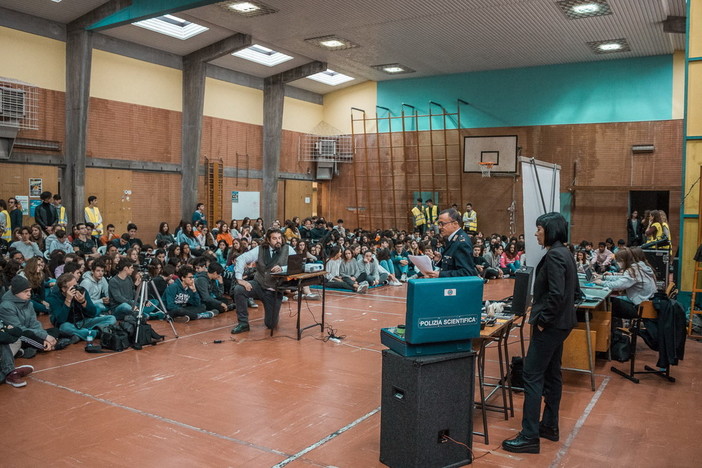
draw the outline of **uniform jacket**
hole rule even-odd
[[[441,269],[439,276],[440,277],[479,276],[475,268],[473,258],[473,247],[470,238],[466,232],[460,228],[455,234],[451,241],[447,242],[438,265]]]

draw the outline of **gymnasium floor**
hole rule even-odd
[[[231,312],[212,319],[176,325],[180,338],[175,339],[167,323],[155,323],[156,330],[167,335],[167,341],[156,346],[110,354],[86,354],[81,345],[18,362],[36,367],[27,387],[19,389],[0,384],[0,417],[3,422],[3,466],[23,466],[240,467],[379,467],[381,359],[379,329],[403,322],[406,286],[371,289],[366,296],[332,291],[327,295],[327,322],[343,339],[341,343],[325,342],[318,328],[307,330],[299,342],[295,340],[295,302],[283,303],[280,328],[272,339],[264,332],[261,307],[252,310],[252,332],[235,336],[228,332],[237,319]],[[612,373],[605,360],[597,360],[596,392],[590,390],[588,377],[564,371],[565,386],[561,412],[561,442],[542,441],[540,455],[510,454],[496,448],[520,429],[522,396],[515,393],[515,417],[505,421],[500,413],[489,413],[491,445],[483,445],[481,437],[474,437],[475,466],[528,467],[566,466],[571,467],[698,467],[702,458],[700,403],[702,396],[700,363],[702,343],[688,340],[685,360],[671,372],[678,380],[674,385],[654,376],[643,376],[638,386]],[[488,285],[487,300],[509,296],[513,280],[495,280]],[[321,302],[303,303],[302,322],[307,325],[320,318]],[[496,375],[497,349],[488,349],[488,375]],[[656,363],[654,353],[640,346],[640,362]],[[511,338],[510,354],[519,354],[518,337]]]

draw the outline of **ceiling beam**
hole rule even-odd
[[[131,0],[130,5],[115,12],[108,16],[97,19],[87,28],[91,30],[100,30],[119,26],[147,19],[196,8],[216,3],[222,0]]]
[[[132,0],[110,0],[67,24],[67,28],[69,31],[73,30],[84,29],[91,25],[112,15],[132,5]]]
[[[284,84],[324,71],[327,69],[327,62],[314,61],[280,73],[269,77],[265,78],[266,81],[278,81],[278,80]]]
[[[206,46],[187,55],[183,59],[184,63],[193,62],[209,62],[218,58],[248,47],[252,45],[252,35],[237,33],[220,41]]]

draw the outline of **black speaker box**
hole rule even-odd
[[[463,466],[472,463],[468,448],[442,438],[443,434],[472,448],[472,423],[474,360],[474,353],[456,353],[415,357],[404,357],[390,350],[383,350],[382,355],[382,376],[380,454],[380,461],[391,467],[415,467],[419,468]]]
[[[511,312],[517,315],[524,315],[531,304],[532,297],[531,293],[533,281],[533,277],[534,267],[526,266],[521,269],[517,270],[515,274],[515,278],[514,289],[512,299]]]

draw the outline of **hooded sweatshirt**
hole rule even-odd
[[[93,276],[92,271],[84,273],[80,285],[85,288],[93,303],[97,303],[102,302],[102,298],[108,297],[108,282],[103,276],[98,283]]]
[[[639,305],[640,303],[649,299],[657,290],[655,275],[651,267],[643,262],[638,262],[628,269],[621,275],[617,276],[611,276],[603,280],[603,286],[612,290],[624,290],[626,295],[635,305]]]
[[[48,335],[36,317],[36,313],[32,304],[31,300],[24,301],[15,295],[10,291],[7,291],[2,297],[0,304],[0,318],[4,323],[20,329],[24,332],[28,331],[43,341]]]

